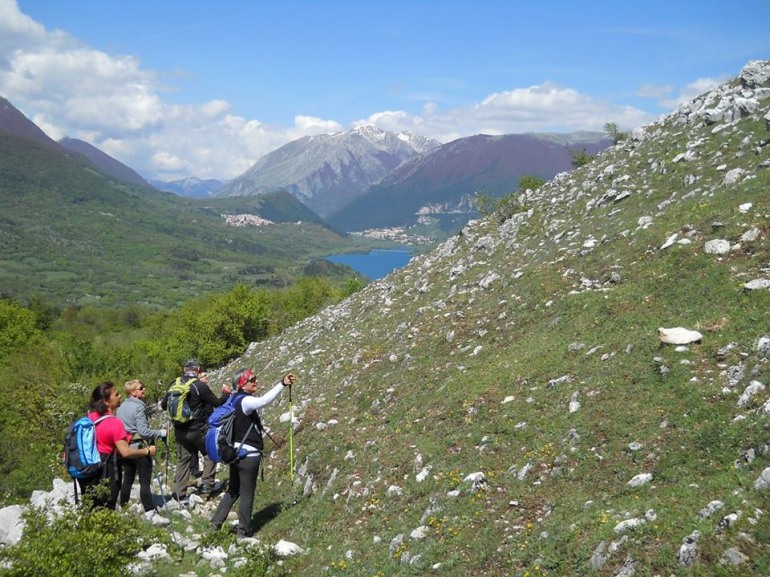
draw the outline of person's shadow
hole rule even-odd
[[[281,503],[271,503],[257,512],[252,517],[250,525],[253,533],[257,533],[262,528],[279,515],[283,507]]]

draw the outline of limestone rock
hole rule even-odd
[[[702,341],[702,335],[700,332],[680,327],[675,327],[673,328],[658,328],[658,332],[661,343],[681,345]]]

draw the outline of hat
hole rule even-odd
[[[186,371],[190,370],[191,371],[197,371],[201,369],[201,365],[197,359],[191,358],[186,361],[184,365],[184,370]]]

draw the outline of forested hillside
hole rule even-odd
[[[197,200],[181,198],[146,187],[111,180],[63,154],[26,139],[0,132],[0,289],[3,295],[23,300],[35,295],[52,304],[92,305],[143,304],[159,308],[174,306],[208,291],[226,289],[239,282],[259,286],[285,286],[301,277],[305,266],[314,258],[352,248],[353,239],[346,239],[324,225],[319,217],[287,194],[276,194],[248,199]],[[228,219],[242,214],[255,216],[260,219]]]

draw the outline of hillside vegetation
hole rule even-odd
[[[269,480],[259,488],[260,503],[285,503],[298,494],[309,495],[262,527],[259,537],[271,543],[284,538],[311,550],[293,561],[297,574],[368,575],[656,575],[766,575],[770,570],[770,518],[763,472],[770,464],[766,433],[770,293],[758,279],[770,280],[770,174],[768,63],[754,63],[737,80],[703,96],[606,151],[589,164],[517,198],[512,216],[471,224],[431,254],[415,258],[407,267],[253,350],[223,371],[223,377],[242,364],[257,367],[263,382],[289,368],[302,376],[293,393],[301,428],[294,434],[295,462],[302,465],[293,489],[288,482],[286,446],[270,459]],[[698,330],[703,340],[681,347],[660,344],[658,327]],[[715,243],[729,248],[712,253]],[[275,413],[266,420],[279,427]]]
[[[34,294],[54,304],[92,305],[143,304],[161,308],[177,305],[196,295],[233,286],[236,282],[262,286],[284,286],[302,276],[304,267],[311,259],[352,248],[354,243],[326,227],[318,216],[287,194],[273,194],[245,200],[200,200],[184,199],[146,187],[115,181],[31,140],[0,132],[0,289],[3,295],[22,300]],[[225,214],[254,214],[279,224],[263,226],[234,226],[226,223]]]
[[[243,356],[212,375],[216,387],[241,366],[253,366],[264,384],[290,369],[301,377],[293,389],[294,425],[290,460],[285,397],[262,416],[280,447],[269,441],[264,483],[258,485],[254,523],[263,544],[291,541],[304,551],[272,567],[273,574],[346,576],[473,575],[514,576],[631,575],[757,576],[770,574],[770,446],[767,442],[770,372],[770,245],[770,62],[752,62],[733,81],[695,99],[654,124],[638,130],[585,165],[501,205],[506,212],[470,224],[431,253],[414,258],[407,267],[284,331],[281,335],[249,347]],[[216,544],[229,573],[242,554],[231,536],[210,534],[205,523],[214,503],[199,503],[190,520],[170,513],[176,536],[194,552],[183,559],[153,566],[159,576],[224,574],[209,554]],[[659,329],[680,328],[699,339],[679,345],[661,343]]]

